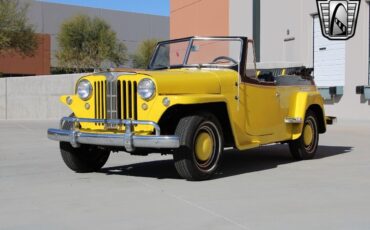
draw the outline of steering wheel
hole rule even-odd
[[[226,60],[232,62],[234,64],[238,64],[238,62],[232,58],[231,58],[227,56],[218,56],[220,57],[216,57],[211,63],[212,64],[214,64],[221,60]]]

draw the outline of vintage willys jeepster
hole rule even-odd
[[[318,146],[319,134],[325,133],[327,124],[331,123],[332,119],[325,116],[322,98],[316,87],[312,77],[304,71],[287,73],[286,69],[274,76],[269,72],[256,69],[253,41],[245,37],[191,37],[181,39],[159,42],[147,70],[116,69],[106,72],[94,73],[79,79],[76,85],[75,95],[61,96],[61,102],[67,105],[74,113],[68,117],[62,118],[60,129],[48,129],[48,137],[59,142],[63,160],[69,168],[77,172],[92,172],[101,169],[106,162],[111,152],[125,151],[135,155],[146,155],[150,153],[172,154],[176,170],[181,177],[190,180],[201,180],[209,178],[215,171],[225,148],[234,148],[238,150],[245,150],[268,144],[277,143],[289,144],[292,156],[299,160],[313,158]]]

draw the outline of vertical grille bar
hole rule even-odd
[[[100,111],[101,109],[100,114],[100,119],[103,119],[104,117],[104,93],[103,95],[104,89],[104,83],[102,80],[100,83]],[[103,125],[103,123],[100,124]]]
[[[128,83],[128,100],[129,114],[129,118],[132,118],[132,103],[133,105],[132,100],[132,83],[130,80]]]
[[[117,95],[117,117],[118,119],[122,119],[122,111],[121,113],[122,100],[121,85],[121,81],[117,81],[117,93],[116,91]]]
[[[121,93],[120,91],[121,97],[121,115],[122,119],[125,119],[125,108],[126,110],[125,105],[125,92],[126,84],[125,86],[126,82],[125,81],[121,81]]]
[[[102,91],[103,97],[103,119],[107,119],[107,105],[106,107],[107,99],[107,81],[103,81],[103,93]]]
[[[97,84],[98,94],[96,100],[97,98],[97,118],[99,119],[101,118],[100,114],[101,116],[101,90],[100,92],[101,86],[100,88],[101,83],[100,80]],[[100,125],[100,123],[97,124]]]
[[[94,115],[96,119],[97,117],[97,108],[98,110],[97,101],[98,95],[97,82],[94,82]],[[94,124],[97,125],[97,123]]]
[[[133,89],[134,97],[134,104],[133,102],[134,106],[134,119],[137,120],[138,118],[138,110],[137,105],[138,107],[137,102],[137,83],[135,80],[134,85],[134,91]]]
[[[123,104],[123,118],[126,119],[127,119],[127,100],[126,102],[127,94],[127,90],[126,81],[123,81],[123,93],[122,91],[123,98],[122,96]]]
[[[129,95],[129,91],[128,86],[129,88],[129,83],[127,80],[125,90],[126,91],[125,94],[125,100],[124,98],[126,105],[126,114],[125,119],[128,119],[129,115],[129,105],[128,101]]]

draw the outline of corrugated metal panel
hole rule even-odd
[[[322,35],[319,17],[315,17],[314,20],[314,71],[315,81],[318,86],[344,86],[345,82],[345,41],[335,41],[329,40]]]

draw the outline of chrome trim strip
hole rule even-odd
[[[286,117],[284,120],[286,124],[301,124],[303,123],[303,119],[299,117]]]
[[[154,148],[158,149],[163,148],[180,148],[180,141],[178,136],[161,136],[160,134],[161,130],[158,124],[152,121],[125,120],[111,119],[93,119],[83,118],[65,117],[61,119],[60,125],[66,122],[70,122],[74,124],[72,130],[54,129],[48,129],[48,139],[71,143],[72,146],[76,148],[81,144],[87,144],[107,146],[124,147],[128,152],[132,152],[136,147],[143,148]],[[90,133],[80,132],[77,128],[80,122],[89,123],[103,123],[106,125],[110,125],[125,126],[125,133],[121,134],[110,134]],[[153,127],[155,131],[155,135],[143,136],[135,135],[134,130],[134,125],[148,125]]]
[[[111,73],[107,73],[105,74],[107,82],[106,102],[107,106],[106,110],[108,119],[117,119],[118,117],[117,104],[117,80],[120,75],[121,74],[113,72]],[[112,126],[108,126],[108,128],[115,128]]]

